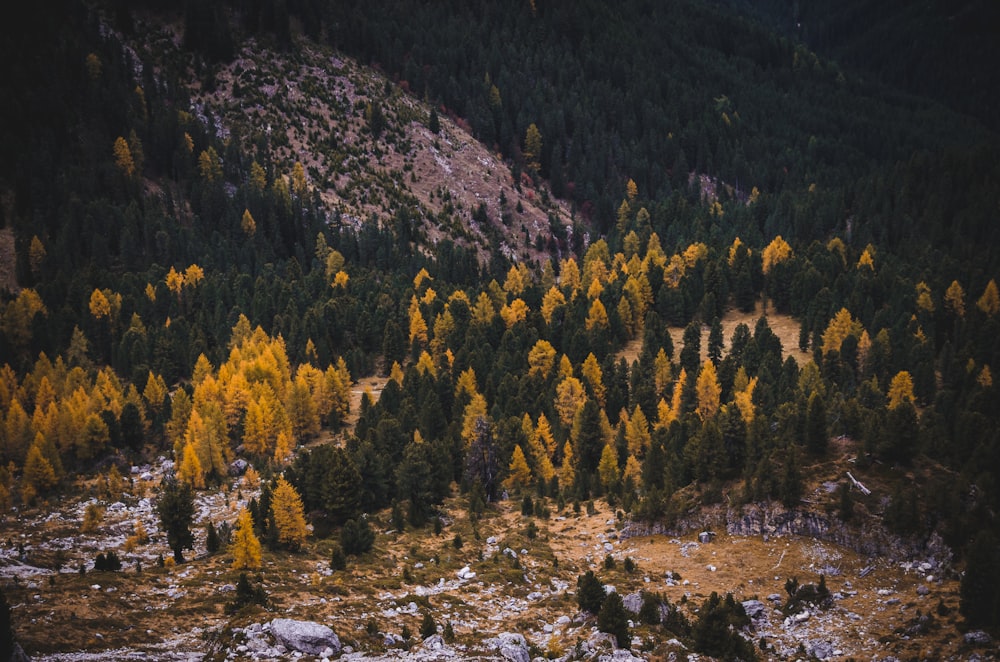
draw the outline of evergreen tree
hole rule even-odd
[[[369,526],[367,519],[361,518],[357,520],[348,520],[344,525],[342,529],[340,538],[341,542],[341,546],[345,554],[353,556],[359,556],[369,551],[374,544],[375,534]]]
[[[960,584],[960,611],[970,627],[997,628],[1000,624],[1000,554],[996,536],[990,529],[983,529],[976,536],[967,552],[966,569]]]
[[[162,528],[166,533],[169,546],[177,563],[184,563],[183,550],[193,548],[194,538],[190,528],[194,517],[194,496],[191,486],[187,483],[170,477],[165,479],[161,487],[159,500],[156,508]]]
[[[815,391],[809,397],[805,419],[806,437],[805,441],[808,451],[815,456],[821,456],[827,449],[829,437],[827,429],[827,418],[825,402],[820,394]]]
[[[206,550],[209,555],[213,555],[218,552],[221,546],[221,541],[213,522],[209,521],[206,530]]]
[[[630,648],[630,637],[628,625],[628,615],[624,607],[622,597],[616,592],[611,592],[605,598],[599,611],[597,621],[599,630],[614,635],[618,646],[624,648]]]
[[[596,576],[593,571],[589,570],[578,578],[577,583],[577,604],[581,610],[593,614],[598,614],[600,611],[606,596],[605,590],[602,583]]]

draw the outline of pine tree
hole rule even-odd
[[[829,437],[827,429],[827,416],[825,403],[819,392],[814,391],[809,398],[806,413],[806,447],[813,456],[821,456],[827,449]]]
[[[300,496],[293,486],[281,475],[278,480],[272,496],[271,509],[275,523],[278,542],[282,545],[292,550],[298,550],[304,544],[308,533],[303,504]]]
[[[221,541],[213,522],[209,521],[206,530],[206,550],[209,555],[213,555],[218,552],[221,546]]]
[[[254,531],[254,524],[249,510],[243,508],[238,517],[236,527],[233,532],[230,550],[234,558],[232,567],[236,569],[258,570],[261,566],[262,561],[261,552],[261,544]]]
[[[183,550],[193,548],[194,538],[190,529],[194,516],[194,495],[190,485],[174,478],[167,478],[161,486],[160,495],[156,509],[163,529],[167,535],[168,544],[172,551],[176,563],[184,563]]]
[[[577,582],[577,604],[581,610],[593,614],[599,613],[606,597],[604,586],[592,570],[588,570],[584,574],[579,576]]]
[[[367,552],[371,549],[374,543],[375,535],[371,529],[366,519],[362,518],[357,520],[348,520],[344,525],[341,532],[341,546],[345,554],[353,556],[358,556]]]
[[[624,607],[622,597],[616,592],[611,592],[605,598],[598,613],[597,624],[600,631],[614,635],[619,648],[626,648],[630,647],[630,636],[628,626],[628,615]]]

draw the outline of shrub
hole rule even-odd
[[[430,612],[424,612],[424,613],[420,627],[420,635],[422,639],[426,639],[431,636],[437,633],[437,625],[433,617]]]
[[[243,608],[250,605],[266,606],[267,602],[267,595],[259,579],[255,584],[251,584],[247,574],[244,572],[240,574],[233,600],[226,605],[226,613],[231,615]]]
[[[331,557],[330,564],[331,570],[338,571],[346,569],[347,561],[343,548],[338,544],[335,543],[331,551]]]

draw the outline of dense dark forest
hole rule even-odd
[[[992,370],[1000,365],[997,225],[1000,179],[997,138],[972,107],[929,100],[889,70],[858,76],[878,50],[841,65],[838,32],[781,35],[752,18],[705,2],[337,2],[252,0],[186,3],[183,12],[162,2],[35,6],[0,39],[0,212],[0,229],[13,231],[17,289],[5,293],[0,310],[0,449],[4,508],[69,488],[73,474],[106,470],[108,458],[173,451],[184,479],[199,488],[226,480],[225,464],[238,455],[252,459],[267,477],[283,472],[317,518],[317,536],[382,507],[405,512],[411,525],[422,526],[453,488],[467,494],[473,511],[505,494],[527,492],[568,502],[607,497],[635,518],[673,522],[698,504],[774,500],[798,508],[809,465],[827,457],[835,437],[855,443],[856,465],[893,486],[888,501],[853,499],[896,534],[924,540],[934,531],[969,564],[962,608],[971,624],[996,626],[1000,612],[995,540],[1000,448]],[[267,140],[224,140],[190,110],[187,71],[209,85],[214,68],[250,37],[292,53],[303,38],[326,43],[377,68],[442,113],[464,121],[526,181],[547,182],[556,197],[570,200],[590,241],[533,269],[498,255],[481,265],[447,241],[430,258],[388,208],[384,217],[353,230],[291,173],[279,171]],[[296,445],[344,424],[349,381],[374,373],[391,376],[377,402],[366,397],[342,448],[324,447],[291,457]],[[807,363],[794,360],[765,320],[723,336],[721,318],[756,306],[797,320]],[[152,15],[183,25],[183,53],[157,61],[129,45],[138,21]],[[631,342],[640,349],[631,364],[618,352]],[[670,327],[686,329],[677,347]]]

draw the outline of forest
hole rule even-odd
[[[886,503],[854,494],[845,482],[838,518],[865,512],[901,538],[941,537],[964,566],[962,613],[970,627],[1000,628],[999,428],[993,370],[1000,366],[999,253],[1000,141],[970,101],[933,99],[889,73],[863,75],[870,53],[836,51],[833,29],[815,43],[718,2],[577,2],[235,0],[185,3],[60,1],[58,10],[35,5],[0,38],[0,230],[11,240],[12,274],[0,302],[0,508],[31,507],[73,489],[73,480],[165,453],[176,461],[178,481],[195,490],[218,489],[237,457],[251,462],[266,486],[247,525],[278,549],[303,544],[270,516],[272,494],[295,492],[317,536],[357,543],[362,515],[388,509],[409,527],[430,527],[443,500],[460,493],[475,514],[504,496],[532,495],[564,504],[603,498],[633,519],[674,524],[700,505],[773,501],[802,508],[804,476],[846,438],[859,468],[877,472],[893,486]],[[266,134],[225,138],[192,110],[186,76],[211,87],[215,71],[250,40],[292,55],[307,41],[328,45],[385,73],[399,89],[460,124],[504,159],[521,187],[544,187],[574,210],[573,241],[552,233],[530,239],[548,259],[516,262],[497,251],[483,261],[449,238],[430,248],[406,220],[426,211],[391,207],[358,229],[322,203],[302,168],[288,168]],[[722,333],[726,314],[757,309],[796,320],[804,362],[794,359],[766,320]],[[135,50],[131,37],[156,16],[183,25],[183,48],[171,56]],[[371,374],[389,378],[377,399],[370,393],[350,412],[351,383]],[[373,144],[378,144],[386,117],[368,111]]]

